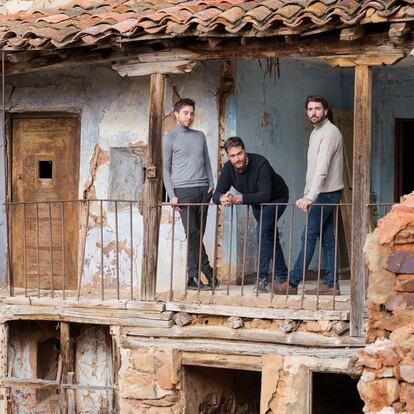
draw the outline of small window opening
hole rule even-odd
[[[345,373],[319,372],[312,372],[312,403],[312,414],[361,414],[364,404],[360,397],[357,388],[357,384],[358,380],[353,378]]]
[[[185,414],[200,413],[219,414],[223,413],[230,414],[259,414],[260,410],[261,376],[261,372],[230,369],[216,368],[193,366],[185,366],[184,371],[184,388],[186,404]]]
[[[50,179],[52,178],[53,166],[53,161],[49,160],[43,160],[38,162],[38,177],[41,179]]]

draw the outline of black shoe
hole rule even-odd
[[[207,276],[206,277],[208,283],[207,284],[208,287],[216,289],[216,288],[220,286],[220,281],[217,277],[213,277],[213,275],[211,274]]]
[[[209,286],[204,284],[200,281],[200,286],[199,283],[198,278],[194,277],[188,279],[187,288],[187,290],[197,290],[204,291],[211,290],[211,286],[210,288]]]
[[[267,281],[265,280],[259,280],[258,286],[255,286],[253,290],[253,293],[268,293],[267,286]]]

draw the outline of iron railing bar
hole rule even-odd
[[[247,251],[248,232],[249,212],[249,205],[246,205],[246,221],[244,235],[243,257],[242,265],[241,286],[241,296],[243,296],[244,292],[245,272],[246,257]]]
[[[65,265],[65,204],[66,203],[62,202],[62,213],[61,218],[62,222],[61,233],[62,255],[61,253],[62,267],[62,291],[63,299],[65,299],[66,295],[66,290],[65,292],[66,287],[65,278],[65,270],[66,272]]]
[[[333,308],[331,309],[335,310],[336,306],[336,296],[337,276],[337,255],[338,235],[338,226],[339,216],[338,212],[340,208],[336,207],[335,216],[335,230],[334,234],[335,240],[335,244],[334,265],[334,283],[333,304],[332,302]]]
[[[275,262],[277,251],[277,246],[276,239],[277,241],[278,221],[278,211],[279,205],[276,205],[275,211],[274,224],[274,229],[273,246],[272,267],[272,271],[271,278],[272,276],[271,285],[271,294],[270,301],[274,300],[273,299],[274,293],[275,271],[275,267],[276,269]],[[277,277],[277,272],[276,275]]]
[[[132,202],[129,203],[130,227],[130,247],[131,245],[130,254],[130,300],[134,300],[134,295],[133,291],[134,287],[133,278],[133,268],[134,256],[133,235],[133,221],[132,206],[133,208]]]
[[[233,231],[234,210],[234,206],[232,205],[231,204],[230,211],[230,224],[229,245],[228,259],[227,280],[227,289],[226,293],[227,297],[229,295],[230,287],[231,268],[232,268],[231,264],[232,254]]]
[[[286,291],[285,306],[288,306],[287,305],[289,294],[290,279],[291,273],[291,263],[292,247],[293,231],[295,208],[293,205],[291,208],[292,213],[291,214],[291,218],[289,234],[288,251],[288,269],[287,280]]]
[[[201,280],[201,269],[202,253],[203,233],[203,228],[204,210],[203,206],[200,206],[200,231],[199,239],[198,260],[198,287],[197,292],[198,296],[200,292]]]
[[[104,255],[103,248],[104,244],[103,225],[103,200],[101,200],[100,203],[100,257],[101,279],[101,300],[104,301],[105,295],[105,289],[104,270]]]
[[[37,280],[38,294],[38,298],[40,298],[40,258],[39,241],[40,237],[39,232],[39,205],[40,204],[36,203],[36,240],[37,260]]]
[[[258,247],[257,260],[257,264],[256,285],[256,298],[258,295],[259,282],[260,270],[260,262],[261,262],[260,258],[261,254],[262,236],[262,231],[263,211],[263,205],[260,205],[260,211],[259,230]]]
[[[172,206],[172,222],[171,243],[171,251],[170,272],[170,278],[169,297],[169,301],[173,301],[173,284],[174,264],[174,255],[175,235],[175,208],[176,207]]]
[[[90,201],[88,200],[86,201],[87,205],[86,219],[85,230],[85,236],[83,241],[82,252],[81,266],[78,284],[77,289],[77,300],[81,299],[80,298],[80,294],[81,286],[83,278],[84,271],[84,267],[86,248],[86,241],[88,233],[89,224],[90,206]]]
[[[53,281],[54,275],[54,265],[53,244],[53,233],[52,216],[51,203],[48,203],[48,208],[49,228],[49,232],[50,250],[51,270],[51,295],[53,299],[54,297],[54,279]]]
[[[118,219],[118,203],[119,202],[115,201],[115,226],[116,246],[116,268],[117,288],[117,298],[119,301],[120,297],[120,285],[119,264],[119,240]]]
[[[316,302],[316,309],[320,308],[319,307],[319,294],[320,288],[321,268],[322,247],[323,227],[323,206],[321,208],[320,215],[320,219],[319,240],[318,260],[318,264],[317,283],[316,290],[317,295]]]
[[[28,282],[27,277],[27,234],[26,236],[27,230],[27,218],[26,205],[23,205],[23,216],[24,220],[23,225],[24,239],[23,237],[24,251],[23,257],[24,265],[24,274],[25,278],[24,281],[25,297],[27,297],[27,286]]]
[[[305,234],[304,247],[304,255],[302,273],[302,279],[301,300],[301,309],[303,309],[304,298],[305,284],[306,267],[307,251],[308,228],[308,226],[309,212],[312,207],[310,205],[306,212]]]
[[[185,281],[185,286],[184,290],[185,294],[185,299],[187,296],[188,285],[189,279],[189,272],[188,274],[189,268],[188,258],[189,256],[189,221],[190,207],[186,206],[187,209],[186,224],[185,232],[187,237],[186,246],[186,251],[185,264],[186,274],[184,279]]]

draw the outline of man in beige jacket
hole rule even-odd
[[[307,115],[314,128],[310,137],[307,160],[308,161],[304,196],[295,202],[297,207],[308,213],[308,224],[303,231],[301,250],[289,279],[289,285],[285,282],[276,286],[275,294],[297,293],[297,288],[312,259],[318,238],[321,236],[323,253],[325,265],[325,276],[323,282],[318,288],[304,292],[308,294],[335,295],[340,295],[337,279],[338,271],[338,264],[335,258],[334,216],[335,204],[339,203],[343,187],[343,145],[341,133],[337,127],[331,123],[327,117],[328,111],[328,104],[325,98],[314,95],[308,97],[305,103]]]

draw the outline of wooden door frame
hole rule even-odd
[[[77,119],[77,128],[76,133],[79,138],[79,163],[78,168],[80,168],[81,127],[81,111],[72,111],[71,112],[59,111],[33,111],[11,112],[6,112],[5,117],[4,136],[5,134],[4,151],[4,155],[6,164],[5,173],[5,180],[6,192],[5,197],[6,203],[12,202],[12,154],[13,142],[13,120],[18,119],[66,118],[68,119],[73,118]],[[13,295],[15,282],[12,270],[12,243],[11,239],[12,223],[9,209],[6,204],[7,241],[7,258],[8,262],[7,271],[7,279],[9,284],[11,296]]]
[[[34,111],[12,112],[8,112],[5,114],[6,118],[5,127],[5,147],[4,151],[7,164],[6,175],[5,179],[6,183],[6,202],[8,203],[12,201],[12,154],[13,122],[14,119],[30,119],[53,118],[78,118],[78,128],[77,133],[79,136],[79,145],[81,145],[81,111],[73,112],[55,111]]]
[[[414,122],[414,118],[395,118],[394,121],[395,122],[394,129],[394,202],[399,202],[400,197],[402,194],[403,177],[402,176],[402,155],[403,133],[403,129],[402,127],[404,123],[409,121]]]

